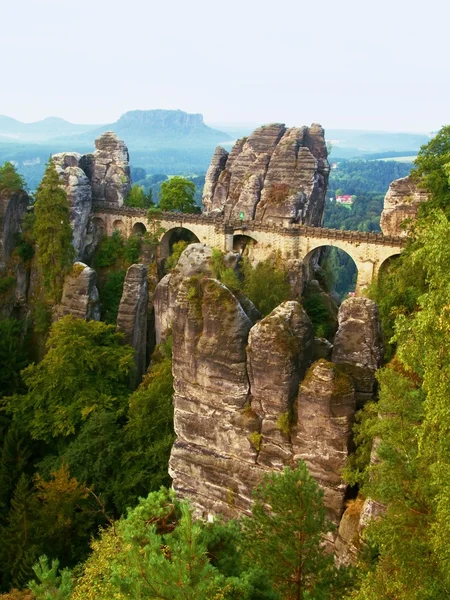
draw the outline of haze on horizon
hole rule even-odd
[[[415,0],[380,0],[370,6],[357,0],[323,1],[319,4],[282,0],[278,2],[230,0],[217,7],[204,0],[158,4],[129,0],[125,5],[104,0],[92,0],[88,10],[54,0],[23,0],[3,6],[3,22],[7,24],[0,39],[3,73],[0,113],[27,122],[55,115],[76,123],[111,123],[127,110],[163,108],[203,113],[206,123],[263,123],[279,121],[296,126],[318,121],[326,128],[383,130],[388,131],[432,131],[449,122],[450,67],[446,45],[450,6],[437,0],[420,3]]]

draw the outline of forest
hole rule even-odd
[[[68,203],[51,160],[38,188],[33,211],[28,212],[12,257],[16,264],[35,264],[37,284],[30,316],[0,318],[0,597],[4,600],[245,599],[249,600],[340,599],[433,600],[450,597],[450,306],[450,252],[447,242],[450,232],[450,129],[447,125],[419,153],[412,170],[416,182],[427,189],[431,199],[421,207],[405,251],[385,268],[367,293],[379,305],[386,347],[384,366],[378,373],[378,399],[360,409],[354,428],[354,448],[342,477],[355,492],[353,503],[369,498],[380,505],[380,515],[364,528],[355,565],[337,567],[322,540],[333,527],[327,520],[321,489],[303,464],[266,477],[255,489],[252,515],[238,520],[206,522],[196,519],[190,503],[175,496],[168,473],[168,458],[174,438],[172,395],[173,394],[171,338],[155,348],[149,370],[136,390],[129,380],[133,370],[133,351],[114,327],[125,271],[144,252],[155,252],[155,237],[123,239],[119,234],[103,238],[91,261],[99,273],[102,321],[85,321],[69,315],[51,323],[51,311],[60,299],[64,277],[74,268]],[[341,161],[332,173],[328,197],[339,192],[358,196],[350,209],[329,202],[324,220],[327,227],[377,231],[383,194],[392,180],[410,173],[410,165],[377,161]],[[240,277],[225,265],[222,253],[214,251],[214,275],[230,289],[242,289],[264,316],[291,294],[286,271],[280,261],[270,260],[253,266],[245,259]],[[326,335],[327,313],[316,297],[302,299],[318,335]],[[11,166],[0,167],[0,194],[18,192],[26,184]],[[12,275],[6,270],[0,277],[0,303],[7,297]],[[186,244],[180,243],[166,269],[172,269]],[[152,202],[151,188],[162,181],[153,180],[144,192]],[[323,266],[323,286],[332,285]],[[190,208],[194,207],[194,189],[190,185]]]

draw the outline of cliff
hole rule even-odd
[[[289,221],[311,225],[320,225],[322,221],[329,170],[323,127],[315,124],[309,127],[287,129],[283,124],[273,124],[258,128],[248,137],[237,141],[229,154],[223,148],[217,147],[206,176],[203,198],[205,212],[215,214],[224,214],[226,219],[239,219],[242,212],[245,220],[251,220],[281,222]]]
[[[384,200],[384,207],[381,216],[380,226],[384,235],[399,236],[406,237],[408,233],[408,227],[406,221],[410,219],[415,220],[420,203],[427,201],[428,197],[426,190],[419,188],[410,176],[393,181],[390,186]]]
[[[363,298],[353,298],[343,303],[340,312],[340,327],[336,336],[338,347],[336,354],[339,364],[321,359],[313,364],[314,336],[310,320],[298,302],[286,301],[264,319],[253,324],[237,298],[222,284],[206,275],[185,277],[179,286],[173,309],[173,356],[175,427],[177,438],[172,450],[169,468],[174,487],[180,496],[189,498],[200,515],[219,514],[230,517],[249,512],[252,490],[266,472],[295,464],[298,459],[303,459],[324,490],[329,517],[337,524],[343,512],[346,487],[340,475],[351,446],[351,431],[359,389],[366,390],[381,356],[378,315],[372,302]],[[356,343],[348,334],[350,321],[361,331]],[[362,316],[370,315],[371,323],[362,322]],[[373,347],[371,354],[366,351],[370,343]]]

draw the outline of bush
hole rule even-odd
[[[291,292],[287,277],[287,270],[280,262],[277,256],[275,259],[271,257],[253,267],[248,259],[244,259],[244,264],[243,268],[244,276],[244,282],[243,291],[254,304],[261,313],[263,317],[268,315],[275,307],[290,298]]]
[[[126,272],[124,269],[107,274],[103,283],[100,287],[100,297],[101,317],[106,323],[115,324],[117,320],[117,316],[121,298],[123,292],[123,288]]]

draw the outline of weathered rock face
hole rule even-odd
[[[136,371],[133,382],[137,385],[141,380],[146,368],[147,330],[148,300],[147,267],[141,264],[136,264],[129,267],[124,282],[123,291],[119,307],[117,319],[117,329],[124,334],[126,342],[134,348],[135,352]]]
[[[323,129],[318,125],[307,127],[287,129],[281,123],[261,127],[254,131],[249,138],[237,141],[229,155],[221,148],[217,148],[206,177],[203,198],[203,204],[207,213],[223,212],[226,219],[238,219],[243,212],[246,220],[284,222],[288,221],[314,225],[320,225],[322,220],[329,169]]]
[[[355,394],[351,379],[335,365],[322,359],[311,366],[298,391],[298,386],[312,358],[314,337],[312,323],[296,301],[285,302],[264,319],[253,326],[235,297],[220,282],[207,278],[194,277],[183,280],[176,302],[173,329],[173,354],[175,425],[177,440],[172,449],[170,469],[174,487],[181,496],[189,497],[199,512],[234,516],[250,511],[252,489],[260,482],[264,473],[294,465],[299,459],[303,459],[324,490],[326,505],[330,516],[337,524],[344,508],[345,485],[341,478],[341,471],[347,457],[355,408]],[[297,399],[297,415],[292,414]]]
[[[268,467],[281,468],[290,462],[292,455],[291,441],[288,430],[293,406],[297,393],[299,383],[311,361],[313,347],[314,333],[310,319],[298,302],[288,301],[278,307],[269,315],[251,329],[247,351],[248,360],[247,365],[251,389],[251,407],[261,420],[262,445],[258,456],[257,463]]]
[[[55,308],[53,318],[57,320],[66,315],[71,313],[74,317],[88,320],[100,320],[100,311],[98,290],[96,286],[97,278],[96,272],[85,264],[80,262],[76,262],[73,267],[72,273],[65,278],[61,301],[59,305]]]
[[[332,361],[341,366],[352,377],[359,403],[373,394],[375,382],[375,371],[381,366],[383,355],[383,343],[380,319],[377,304],[368,298],[360,297],[353,297],[346,300],[341,304],[338,315],[339,327],[335,337],[332,355]]]
[[[195,507],[202,513],[209,512],[232,516],[239,510],[249,510],[251,484],[258,480],[257,472],[252,478],[256,452],[249,439],[249,421],[255,420],[245,414],[245,408],[248,401],[249,385],[246,368],[246,348],[248,333],[252,324],[237,300],[228,289],[215,279],[193,277],[185,280],[180,289],[176,303],[173,327],[173,357],[175,424],[177,439],[172,449],[169,468],[177,492],[182,496],[188,496]]]
[[[420,203],[427,201],[429,197],[427,192],[416,185],[410,176],[393,181],[390,185],[389,189],[385,197],[383,210],[380,223],[381,228],[384,235],[399,236],[405,237],[408,233],[408,227],[402,227],[402,223],[407,219],[415,219],[418,209]]]
[[[92,192],[89,180],[85,173],[79,166],[82,157],[79,153],[66,152],[58,154],[52,156],[64,188],[66,192],[70,207],[70,220],[73,231],[73,245],[75,250],[76,260],[82,259],[84,255],[87,227],[90,214],[92,207]]]
[[[153,299],[153,303],[155,315],[155,329],[156,343],[160,343],[160,341],[166,337],[172,326],[174,315],[175,302],[181,285],[185,278],[200,275],[212,276],[211,262],[212,252],[211,248],[203,244],[198,243],[189,245],[182,253],[177,265],[173,271],[162,278],[156,287]]]
[[[129,155],[127,147],[123,141],[119,139],[115,133],[111,132],[106,132],[99,137],[95,142],[96,149],[93,154],[88,154],[82,157],[80,161],[80,166],[85,172],[91,182],[93,202],[109,202],[115,204],[119,207],[123,205],[126,196],[131,187],[131,180],[129,162]]]
[[[334,364],[321,359],[312,365],[300,386],[298,401],[297,423],[293,430],[292,441],[295,461],[301,459],[305,461],[309,471],[324,489],[324,500],[330,516],[334,522],[338,522],[343,511],[343,503],[346,486],[340,477],[347,458],[355,409],[355,393],[351,379]]]
[[[21,232],[21,221],[27,209],[29,198],[27,193],[22,191],[12,193],[4,192],[0,193],[0,264],[5,262],[9,259],[14,248],[16,235]]]

